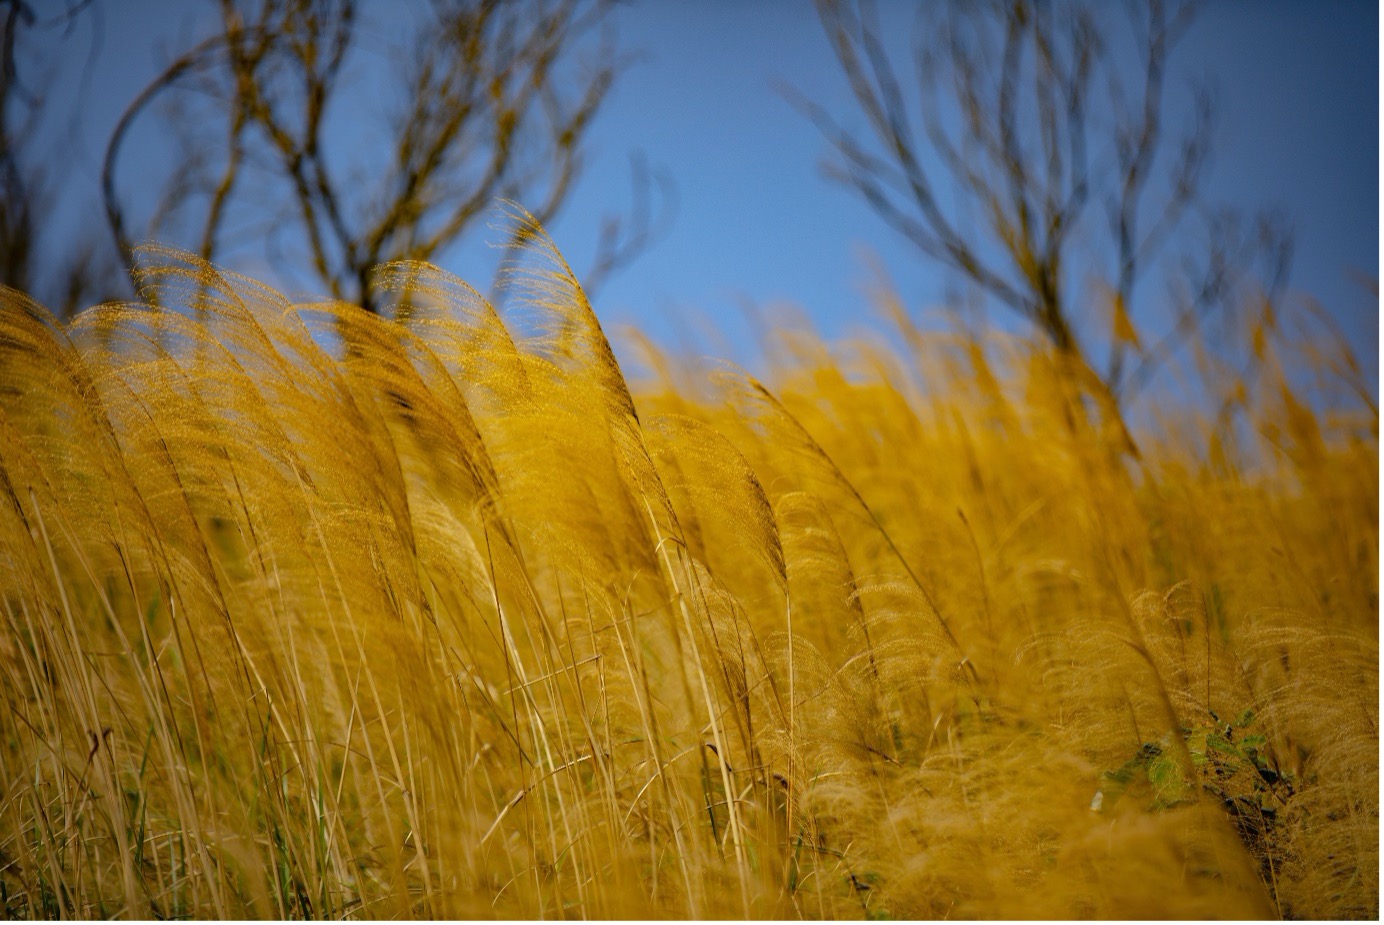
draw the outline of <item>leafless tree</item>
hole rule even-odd
[[[437,0],[426,7],[386,8],[422,16],[408,42],[383,72],[397,78],[396,103],[370,131],[367,156],[325,141],[332,118],[365,121],[371,113],[359,102],[359,74],[347,73],[354,50],[385,51],[374,32],[362,29],[362,6],[355,0],[220,0],[220,29],[178,57],[126,109],[109,143],[102,174],[108,220],[120,252],[128,254],[134,233],[125,200],[116,186],[117,167],[127,138],[139,117],[174,88],[194,91],[223,122],[221,139],[194,138],[166,183],[145,235],[163,237],[193,210],[192,231],[182,233],[208,259],[221,255],[234,214],[253,216],[255,234],[277,242],[286,227],[301,235],[313,272],[335,297],[376,308],[369,275],[378,264],[399,258],[430,259],[473,226],[497,198],[520,200],[541,221],[550,221],[562,206],[580,169],[586,132],[625,62],[613,50],[607,22],[613,0]],[[597,283],[647,242],[652,230],[648,202],[637,195],[633,219],[606,221],[592,282]],[[288,206],[265,209],[266,190]],[[582,49],[595,55],[578,61]]]
[[[100,33],[99,16],[92,15],[92,0],[66,0],[62,3],[37,4],[29,0],[0,0],[0,284],[43,296],[62,314],[69,314],[92,298],[111,294],[119,270],[101,257],[94,237],[83,238],[80,231],[71,234],[65,259],[58,262],[58,271],[46,270],[41,255],[41,239],[47,230],[45,218],[53,207],[62,170],[69,159],[52,151],[51,135],[60,132],[64,114],[49,92],[60,60],[84,60],[87,68],[92,64]],[[69,41],[82,19],[89,19],[92,42],[85,57],[70,55]]]
[[[36,100],[20,82],[18,60],[19,36],[22,29],[32,26],[35,14],[22,0],[7,0],[0,9],[0,152],[0,283],[22,289],[28,288],[34,225],[34,177],[21,159],[20,142],[31,130],[29,124],[37,108]]]
[[[1282,285],[1290,251],[1287,234],[1278,222],[1263,218],[1249,226],[1206,203],[1202,190],[1213,125],[1212,97],[1195,89],[1190,124],[1175,135],[1166,122],[1165,91],[1170,54],[1193,20],[1196,4],[1177,0],[1146,0],[1125,5],[1136,55],[1124,54],[1111,20],[1121,7],[1057,0],[963,0],[926,6],[912,47],[917,106],[907,95],[872,0],[817,0],[820,18],[868,131],[853,131],[814,101],[796,96],[795,103],[814,120],[834,148],[830,174],[851,188],[925,256],[958,274],[989,302],[1010,311],[1047,337],[1093,396],[1115,407],[1137,390],[1217,309],[1231,303],[1251,266],[1267,265],[1269,290]],[[1141,282],[1163,276],[1167,291],[1155,300],[1172,306],[1172,323],[1157,343],[1145,344],[1132,319]],[[1077,283],[1103,279],[1109,290],[1110,326],[1101,338],[1078,324],[1072,291]],[[1178,260],[1168,245],[1176,239],[1197,242],[1190,260]]]

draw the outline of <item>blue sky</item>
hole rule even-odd
[[[667,239],[601,293],[606,313],[661,327],[666,313],[709,316],[735,337],[744,336],[737,305],[745,298],[762,305],[782,301],[799,306],[829,334],[846,332],[869,312],[861,291],[871,276],[862,255],[875,253],[912,307],[921,309],[940,301],[946,281],[849,191],[824,179],[820,167],[828,149],[821,136],[774,88],[775,82],[790,84],[848,114],[850,100],[814,13],[806,2],[641,3],[623,11],[621,36],[631,46],[649,55],[616,90],[597,140],[600,158],[554,234],[580,261],[581,223],[592,210],[627,195],[622,149],[637,145],[676,179],[682,197],[677,222]],[[1167,94],[1174,114],[1188,97],[1185,77],[1207,77],[1219,88],[1217,143],[1207,191],[1211,198],[1247,209],[1280,207],[1297,232],[1292,284],[1322,301],[1356,338],[1377,343],[1377,301],[1351,277],[1351,271],[1378,276],[1378,149],[1377,10],[1367,2],[1210,2],[1180,47]]]
[[[792,304],[832,337],[871,323],[866,254],[878,259],[913,309],[938,305],[949,280],[921,259],[850,192],[825,180],[821,168],[827,145],[813,126],[784,100],[776,85],[792,85],[838,114],[851,114],[850,99],[809,0],[763,0],[759,2],[643,0],[617,10],[620,47],[638,54],[590,132],[586,173],[550,232],[576,268],[588,266],[600,215],[629,203],[629,152],[637,149],[676,183],[679,207],[669,234],[600,292],[596,309],[609,324],[635,323],[666,343],[675,344],[680,329],[722,331],[699,350],[748,357],[741,305]],[[1207,192],[1213,200],[1244,208],[1277,206],[1296,230],[1292,286],[1322,301],[1377,368],[1378,302],[1355,278],[1378,276],[1378,10],[1372,3],[1341,0],[1212,0],[1179,47],[1168,85],[1171,117],[1185,111],[1187,77],[1204,77],[1219,89],[1216,146]],[[108,6],[102,47],[65,144],[73,160],[55,216],[60,225],[99,222],[99,163],[103,142],[119,113],[170,52],[191,43],[206,22],[186,4],[134,0]],[[484,288],[494,257],[481,228],[438,261]],[[886,15],[906,25],[912,20],[908,5],[883,3]],[[122,174],[122,187],[137,193],[142,174],[137,164]],[[271,272],[247,253],[238,267],[265,277]]]

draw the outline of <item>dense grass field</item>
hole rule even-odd
[[[647,369],[627,377],[557,250],[537,235],[511,273],[505,319],[465,284],[423,264],[386,267],[387,318],[332,304],[303,304],[174,252],[145,251],[140,303],[96,307],[64,325],[14,291],[0,294],[0,891],[8,916],[263,917],[1378,917],[1378,413],[1340,345],[1290,333],[1286,319],[1246,319],[1251,366],[1210,378],[1186,404],[1148,400],[1126,430],[1109,408],[1089,401],[1059,356],[1020,338],[923,334],[899,316],[891,347],[778,331],[766,381],[645,351]],[[1304,394],[1302,369],[1327,384]]]

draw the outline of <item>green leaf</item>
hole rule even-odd
[[[1224,738],[1218,735],[1210,734],[1206,739],[1208,747],[1227,755],[1239,755],[1239,749],[1235,744]]]

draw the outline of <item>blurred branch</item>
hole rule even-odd
[[[115,183],[116,166],[125,140],[134,122],[163,91],[177,83],[186,73],[208,65],[208,54],[219,47],[224,39],[218,35],[205,40],[170,63],[159,76],[142,90],[122,113],[107,144],[102,166],[101,183],[107,220],[116,248],[122,260],[129,264],[133,247],[127,229],[127,221]]]
[[[48,272],[41,272],[41,243],[59,190],[55,181],[70,157],[65,148],[45,140],[57,118],[50,98],[60,64],[67,58],[61,45],[69,40],[80,22],[90,23],[91,44],[83,58],[82,80],[89,78],[100,43],[102,19],[90,0],[68,0],[62,3],[35,4],[24,0],[0,0],[0,283],[38,295],[42,288],[64,315],[81,306],[94,293],[109,294],[111,278],[107,264],[90,258],[94,242],[79,234]]]
[[[1227,211],[1211,219],[1204,265],[1200,268],[1189,265],[1184,268],[1184,279],[1194,281],[1189,293],[1184,295],[1175,313],[1171,329],[1141,356],[1138,364],[1118,386],[1118,393],[1124,401],[1132,400],[1187,342],[1203,332],[1204,323],[1214,307],[1232,302],[1243,285],[1250,268],[1259,259],[1264,263],[1264,276],[1268,282],[1262,296],[1264,303],[1271,306],[1280,299],[1286,286],[1293,248],[1292,235],[1285,225],[1262,215],[1256,223],[1253,235],[1242,235],[1239,218]]]
[[[845,126],[817,103],[789,90],[789,100],[817,126],[833,150],[827,175],[853,189],[885,223],[908,239],[924,257],[958,273],[971,286],[1036,329],[1067,358],[1098,400],[1118,407],[1126,388],[1135,393],[1196,329],[1199,320],[1222,307],[1231,288],[1224,279],[1239,277],[1261,256],[1272,274],[1285,274],[1289,250],[1263,233],[1243,247],[1213,237],[1225,229],[1209,224],[1212,259],[1166,338],[1145,352],[1129,319],[1142,281],[1165,268],[1168,243],[1198,214],[1215,113],[1210,92],[1194,90],[1191,123],[1174,142],[1165,123],[1166,70],[1171,53],[1194,19],[1198,3],[1154,0],[1131,4],[1135,60],[1116,47],[1099,5],[1004,0],[925,6],[913,59],[918,107],[912,109],[885,44],[885,33],[873,0],[817,0],[819,17],[866,130]],[[1104,373],[1095,373],[1092,338],[1081,336],[1066,284],[1073,267],[1083,264],[1111,281],[1113,329],[1105,347]],[[1074,235],[1093,209],[1105,215],[1106,242],[1096,240],[1093,227]],[[1130,348],[1140,355],[1134,373],[1125,368]],[[979,216],[979,229],[967,230],[966,218]]]
[[[637,151],[631,157],[632,206],[626,216],[610,215],[603,220],[592,268],[583,279],[583,288],[589,298],[594,298],[610,277],[627,266],[669,232],[676,215],[678,206],[676,186],[666,174],[650,172],[646,158]],[[653,213],[651,189],[654,184],[658,186],[660,207],[656,218]]]
[[[32,246],[35,234],[35,202],[37,181],[21,163],[20,144],[30,134],[29,124],[13,125],[15,110],[21,110],[26,123],[36,118],[42,102],[21,82],[18,64],[19,31],[34,26],[36,14],[23,0],[5,0],[0,35],[0,282],[21,289],[29,288]]]
[[[584,137],[622,66],[604,29],[613,0],[560,0],[520,3],[513,0],[437,0],[428,6],[398,66],[405,103],[387,116],[385,169],[372,168],[375,184],[361,184],[348,153],[336,148],[328,158],[326,138],[333,115],[353,91],[344,64],[374,31],[360,30],[357,0],[220,0],[221,31],[174,61],[127,109],[108,148],[104,175],[109,223],[123,253],[129,246],[128,221],[112,181],[122,142],[134,120],[152,101],[195,76],[208,85],[206,97],[225,121],[219,172],[207,177],[185,168],[206,200],[197,235],[199,251],[208,259],[220,254],[222,228],[231,212],[247,206],[243,190],[284,186],[315,273],[335,297],[375,309],[369,274],[377,264],[403,258],[428,260],[465,233],[496,199],[522,200],[540,222],[550,221],[565,202],[580,165]],[[594,61],[582,66],[572,60],[590,32],[603,32]],[[251,169],[262,176],[253,184],[245,178]],[[202,198],[180,190],[180,200]],[[628,247],[615,251],[615,267]]]

